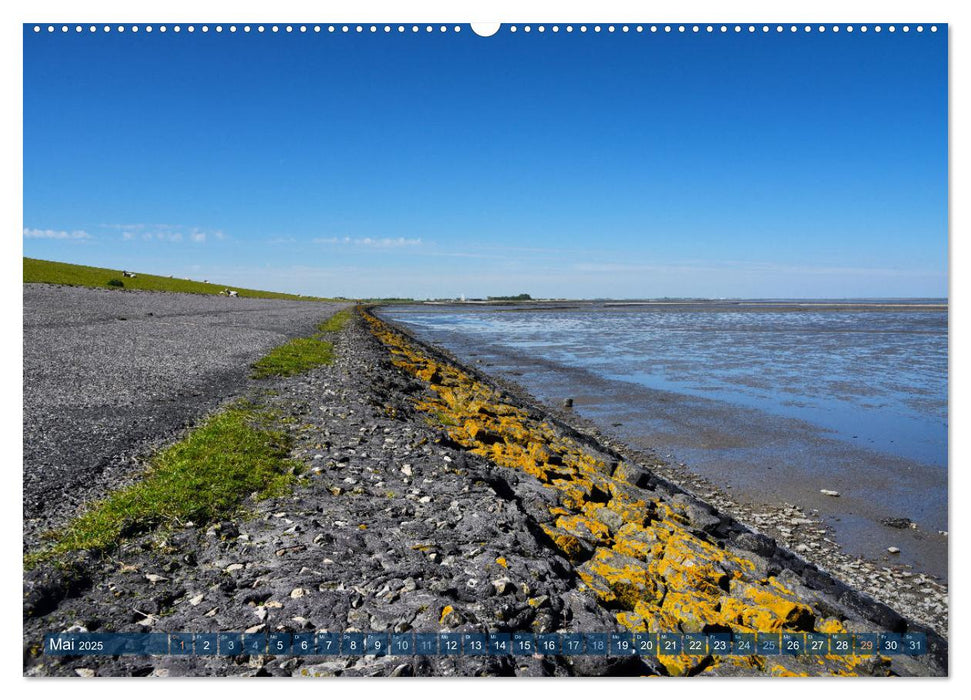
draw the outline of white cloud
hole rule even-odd
[[[394,238],[387,237],[379,238],[363,237],[365,238],[353,238],[345,236],[341,238],[337,237],[314,238],[312,242],[322,244],[330,244],[351,245],[374,248],[396,248],[422,245],[422,239],[418,238],[406,238],[402,237]]]
[[[91,235],[82,230],[68,231],[64,231],[45,229],[39,229],[23,228],[23,237],[28,238],[53,239],[60,240],[81,240],[92,239]]]
[[[167,224],[154,224],[134,223],[132,224],[100,224],[102,228],[117,230],[121,232],[121,239],[125,241],[132,241],[136,240],[178,243],[185,241],[200,244],[212,239],[225,240],[230,237],[218,230],[207,230],[197,227]]]
[[[141,233],[141,238],[146,241],[156,240],[166,242],[180,242],[184,239],[182,233],[177,232],[159,231],[154,232]]]

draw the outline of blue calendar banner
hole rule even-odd
[[[340,654],[340,649],[342,634],[334,632],[325,632],[316,634],[316,646],[318,654],[328,656]]]
[[[658,653],[658,635],[654,633],[636,633],[634,636],[634,641],[637,653],[642,656],[656,656]]]
[[[582,634],[576,633],[571,634],[567,633],[559,635],[561,639],[562,654],[568,656],[584,654],[584,639]]]
[[[538,654],[556,656],[562,655],[562,644],[561,635],[557,634],[540,634],[536,636],[536,645]]]
[[[857,655],[866,656],[923,655],[929,651],[926,633],[846,633],[832,634],[796,632],[768,633],[674,633],[582,632],[534,634],[530,632],[458,633],[325,632],[250,634],[228,632],[224,633],[68,633],[44,635],[44,654],[58,656],[158,656],[162,655],[203,656],[217,655],[332,656],[532,656],[635,656],[684,655],[695,656]]]
[[[535,635],[531,633],[521,632],[513,632],[513,654],[527,656],[536,653]]]
[[[390,635],[387,633],[372,633],[365,636],[365,653],[369,655],[379,656],[383,656],[387,655],[390,647]]]
[[[763,656],[769,656],[778,655],[781,649],[779,633],[766,633],[760,632],[756,634],[756,644],[757,654]]]
[[[500,634],[489,634],[489,653],[493,656],[507,656],[512,654],[512,638],[511,634]]]
[[[218,634],[196,634],[194,639],[196,655],[209,656],[218,654]]]
[[[299,633],[293,635],[292,647],[294,655],[316,655],[316,639],[314,633]]]
[[[610,647],[609,654],[613,656],[631,656],[636,654],[636,648],[634,642],[634,635],[629,633],[611,633],[609,636],[609,645]]]
[[[254,655],[263,655],[267,653],[267,638],[265,634],[244,634],[242,640],[244,653]]]
[[[194,642],[194,636],[190,633],[177,633],[169,635],[169,655],[193,655],[195,651]]]
[[[44,635],[44,653],[50,655],[100,655],[111,656],[134,655],[144,656],[169,654],[169,635],[156,633],[124,634],[65,633]]]
[[[732,650],[732,635],[727,633],[714,633],[709,636],[709,653],[716,656],[721,655],[730,655]]]
[[[878,643],[879,653],[883,655],[898,655],[903,653],[902,648],[902,635],[894,633],[881,633],[878,638]]]
[[[875,633],[858,633],[854,635],[854,653],[858,655],[862,655],[866,656],[875,654],[878,649],[878,635]]]
[[[756,653],[756,633],[736,633],[732,635],[732,655],[743,656],[750,656]]]
[[[830,653],[829,648],[829,635],[818,633],[807,633],[806,638],[806,653],[813,655],[825,655]]]
[[[796,656],[804,654],[806,650],[806,641],[805,634],[801,632],[789,633],[791,632],[781,633],[780,648],[781,653],[785,655]]]
[[[287,633],[272,633],[268,635],[268,653],[272,655],[289,655],[292,650],[292,635]]]
[[[903,653],[909,655],[919,655],[926,654],[928,647],[926,634],[917,632],[910,632],[902,635],[902,639]]]
[[[217,634],[217,650],[220,655],[225,655],[234,656],[243,654],[242,634],[226,633]]]
[[[690,633],[683,636],[683,643],[684,653],[693,656],[706,656],[708,653],[708,639],[707,635],[699,633]]]
[[[830,653],[834,655],[848,655],[853,653],[853,635],[848,633],[830,634]]]
[[[671,633],[659,633],[658,638],[658,655],[678,655],[682,653],[683,647],[683,639],[681,634]]]
[[[608,645],[607,634],[603,633],[584,634],[586,654],[599,656],[607,654]]]
[[[438,647],[438,635],[430,633],[419,633],[415,635],[416,655],[437,656],[439,652]]]
[[[477,656],[484,655],[488,655],[489,651],[488,635],[480,633],[465,633],[462,638],[463,651],[465,655]]]
[[[364,634],[360,633],[344,633],[341,637],[341,654],[349,656],[364,654]]]
[[[391,654],[397,656],[404,656],[413,655],[415,652],[414,639],[412,633],[396,633],[391,635]]]
[[[462,635],[458,633],[440,633],[438,637],[439,651],[439,655],[462,655]]]

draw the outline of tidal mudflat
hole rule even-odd
[[[385,309],[381,313],[490,373],[516,383],[550,406],[571,397],[576,416],[591,421],[606,435],[687,470],[746,503],[796,506],[817,517],[846,553],[893,567],[928,573],[947,580],[947,364],[947,305],[937,300],[902,300],[890,302],[733,302],[628,304],[603,303],[506,305],[403,306]]]

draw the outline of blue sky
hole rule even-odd
[[[465,26],[461,33],[291,33],[36,33],[24,27],[24,255],[316,295],[440,297],[527,293],[561,297],[818,297],[947,296],[947,32],[701,33],[516,32],[478,38]]]

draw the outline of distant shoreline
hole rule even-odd
[[[804,301],[780,300],[634,300],[627,301],[589,300],[536,300],[525,301],[497,301],[477,300],[455,301],[421,301],[396,303],[395,306],[411,306],[473,308],[493,307],[497,310],[508,311],[527,311],[555,309],[574,310],[639,308],[659,307],[667,310],[676,307],[691,310],[718,311],[802,311],[809,309],[820,311],[947,311],[950,304],[946,301],[916,299],[912,301],[892,299],[886,301],[870,300],[808,300]]]

